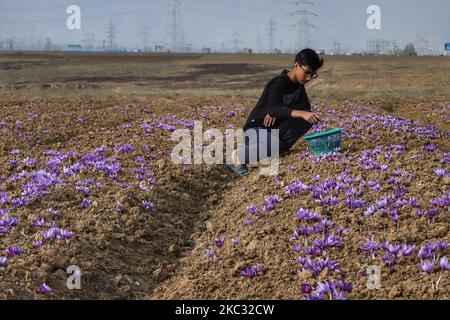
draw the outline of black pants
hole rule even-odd
[[[301,118],[299,119],[290,118],[282,121],[274,127],[269,129],[262,127],[251,128],[245,131],[244,135],[245,147],[244,146],[238,149],[237,154],[241,163],[247,164],[267,158],[274,158],[287,151],[297,142],[299,138],[308,132],[313,125]],[[257,141],[251,141],[250,137],[256,133]],[[271,129],[278,129],[278,137]],[[272,145],[276,152],[273,154],[271,149]],[[267,140],[263,144],[263,139],[266,137]]]

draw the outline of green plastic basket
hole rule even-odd
[[[325,154],[333,152],[337,150],[341,147],[342,137],[342,128],[339,128],[331,130],[322,132],[315,134],[305,136],[304,138],[307,142],[309,149],[315,154]]]

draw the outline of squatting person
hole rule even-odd
[[[249,115],[243,128],[245,140],[244,145],[231,153],[232,164],[227,166],[240,177],[250,172],[246,164],[253,163],[249,160],[261,161],[259,149],[263,146],[267,148],[261,154],[271,156],[270,147],[275,144],[279,149],[276,156],[290,149],[296,142],[303,135],[315,124],[320,120],[317,114],[311,112],[311,105],[305,89],[305,84],[318,76],[317,71],[323,64],[323,60],[313,49],[304,49],[295,56],[294,64],[292,70],[283,70],[281,74],[269,81],[256,105]],[[278,129],[277,134],[271,134],[271,129]],[[253,135],[257,139],[249,139]]]

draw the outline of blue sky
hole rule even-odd
[[[149,38],[152,45],[160,43],[165,39],[167,20],[167,6],[165,0],[68,0],[19,0],[15,1],[0,0],[0,39],[4,39],[11,35],[21,38],[29,37],[31,26],[36,30],[36,34],[44,38],[49,37],[54,43],[73,43],[80,42],[88,31],[94,33],[98,42],[106,38],[107,25],[112,17],[117,32],[117,42],[123,45],[138,46],[142,38],[140,34],[142,25],[147,25],[151,33]],[[427,1],[407,0],[310,0],[316,4],[309,9],[319,15],[309,20],[315,27],[311,32],[313,48],[332,49],[333,40],[340,41],[342,49],[359,50],[366,48],[367,39],[396,39],[400,45],[417,40],[418,36],[425,36],[429,42],[429,46],[441,51],[444,42],[450,42],[450,0],[431,0]],[[232,48],[232,34],[237,31],[240,35],[240,47],[256,47],[257,32],[261,34],[262,46],[268,49],[267,24],[272,16],[276,24],[275,46],[284,49],[293,49],[296,41],[296,30],[291,26],[296,20],[288,14],[296,10],[293,0],[182,0],[182,19],[186,43],[191,43],[194,48],[206,46],[219,49],[223,45],[227,48]],[[66,7],[74,3],[81,7],[81,30],[67,30],[65,23],[67,16]],[[382,29],[370,31],[366,26],[367,15],[366,8],[373,4],[380,5]]]

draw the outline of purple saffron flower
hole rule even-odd
[[[421,272],[422,275],[426,275],[430,273],[434,268],[434,261],[426,260],[424,261],[418,265],[419,269],[423,272]]]
[[[229,111],[227,114],[227,117],[231,118],[232,117],[236,115],[237,114],[233,111]]]
[[[433,169],[433,170],[437,176],[443,176],[447,175],[447,170],[444,168],[437,168]]]
[[[9,210],[7,209],[0,209],[0,217],[4,216],[5,214],[9,213]]]
[[[41,294],[48,294],[52,292],[52,289],[45,283],[43,283],[38,287],[37,292]]]
[[[296,214],[297,218],[302,220],[309,221],[320,221],[321,217],[313,212],[313,211],[306,210],[302,208],[300,208],[297,212]]]
[[[247,205],[247,210],[250,214],[255,215],[256,215],[256,214],[258,210],[256,206],[252,205],[248,206]]]
[[[148,200],[143,200],[142,203],[143,204],[146,211],[150,212],[154,212],[156,211],[156,207],[154,203]]]
[[[231,240],[233,245],[235,246],[239,244],[240,240],[240,238],[238,237],[236,238],[235,238]]]
[[[55,227],[53,227],[48,230],[43,232],[42,234],[44,238],[44,239],[48,240],[55,239],[60,232],[60,229]]]
[[[447,271],[450,270],[450,264],[447,257],[442,257],[440,260],[440,266],[443,271]]]
[[[25,196],[26,197],[21,197],[13,200],[12,203],[15,208],[19,208],[23,207],[28,206],[29,202],[29,198]]]
[[[350,207],[351,209],[364,208],[365,206],[365,200],[363,199],[354,199],[346,198],[346,201],[345,201],[349,208]]]
[[[7,260],[7,257],[1,257],[0,255],[0,266],[4,266],[7,262],[8,258]]]
[[[11,246],[6,249],[5,252],[7,255],[7,256],[11,257],[19,255],[23,253],[23,251],[20,247],[16,246]]]
[[[60,229],[59,232],[58,238],[62,239],[63,240],[67,240],[73,237],[75,233],[71,231]]]
[[[430,201],[432,205],[442,208],[445,208],[450,206],[450,194],[446,194],[448,195],[444,195],[435,199],[433,199]]]
[[[251,265],[241,270],[240,274],[245,277],[249,278],[253,278],[259,276],[261,272],[265,271],[264,270],[261,266],[257,265]]]
[[[120,213],[123,212],[124,208],[123,204],[118,201],[116,203],[116,211]]]
[[[304,283],[302,283],[301,286],[301,292],[304,294],[310,294],[312,291],[312,286],[308,284]]]
[[[218,248],[222,248],[224,246],[225,242],[225,238],[223,237],[219,238],[215,238],[214,241],[216,245]]]
[[[212,248],[205,249],[205,255],[204,255],[206,259],[214,261],[216,261],[217,257],[217,255],[214,249],[214,248],[210,247]]]
[[[58,217],[60,214],[58,210],[52,208],[48,208],[50,209],[47,209],[47,212],[51,213],[53,216]]]
[[[34,248],[38,248],[42,247],[43,243],[41,240],[37,240],[33,242],[33,246]]]
[[[10,164],[11,169],[15,169],[19,167],[19,165],[18,161],[14,160],[8,160],[9,166]]]
[[[441,210],[440,210],[436,208],[432,208],[432,209],[427,210],[427,217],[429,221],[433,219],[433,218],[441,213]]]
[[[437,147],[433,144],[429,144],[425,146],[424,145],[423,150],[431,152],[433,152],[437,150]]]
[[[92,200],[88,199],[85,198],[80,205],[81,210],[82,209],[85,209],[89,207],[92,203]]]
[[[403,244],[402,247],[401,251],[403,256],[409,256],[413,254],[415,250],[415,245],[413,245]]]
[[[375,241],[375,237],[373,234],[370,239],[366,239],[366,242],[363,244],[359,246],[359,248],[360,250],[365,252],[365,257],[367,260],[370,256],[375,257],[375,256],[379,250],[380,251],[382,247],[381,248],[381,244],[380,244]]]

